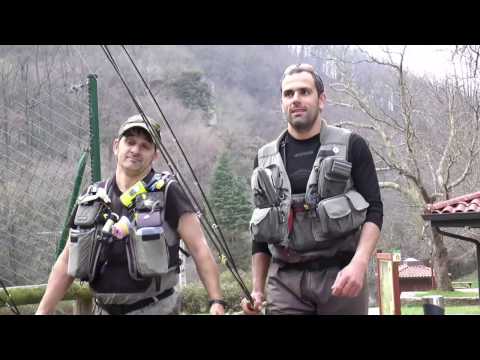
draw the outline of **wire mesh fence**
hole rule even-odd
[[[88,93],[86,88],[73,92],[67,92],[64,88],[51,86],[45,89],[39,87],[29,93],[25,84],[23,89],[12,93],[4,92],[0,100],[0,187],[3,197],[0,203],[0,277],[7,286],[16,286],[46,283],[51,268],[55,260],[55,251],[61,235],[67,214],[67,208],[74,184],[77,164],[82,152],[89,147]],[[83,179],[82,189],[90,180],[90,168],[88,164]]]

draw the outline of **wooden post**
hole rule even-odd
[[[378,295],[380,314],[383,315],[401,315],[401,307],[399,283],[399,275],[398,268],[400,260],[400,253],[376,253],[377,267],[377,273]]]

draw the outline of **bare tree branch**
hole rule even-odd
[[[358,47],[359,51],[368,57],[369,60],[363,60],[355,62],[351,62],[354,63],[375,63],[375,64],[387,66],[396,69],[394,70],[399,70],[399,66],[392,61],[391,54],[392,52],[388,50],[384,51],[389,57],[389,62],[382,61],[377,58],[369,53],[365,50],[360,47]]]
[[[355,106],[349,103],[345,103],[337,102],[327,99],[327,104],[334,106],[337,106],[349,108],[353,109],[354,107]]]
[[[398,123],[392,124],[388,122],[381,119],[373,113],[368,105],[367,105],[365,100],[361,98],[361,97],[352,87],[347,85],[343,83],[334,83],[329,86],[335,91],[345,93],[357,102],[361,110],[369,116],[374,122],[383,124],[396,130],[400,132],[404,132],[404,128],[398,125]]]
[[[477,156],[479,154],[480,150],[478,147],[478,127],[474,133],[474,137],[472,140],[469,150],[470,155],[467,160],[463,173],[455,180],[451,183],[446,186],[449,191],[464,182],[467,177],[467,176],[471,174],[473,161]]]
[[[423,206],[423,204],[421,204],[420,205],[418,196],[416,194],[414,189],[410,189],[401,186],[397,183],[389,181],[382,181],[384,182],[379,182],[379,187],[382,189],[389,189],[394,190],[402,194],[411,200],[417,206]]]

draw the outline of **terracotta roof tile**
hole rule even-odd
[[[432,272],[431,268],[428,267],[423,265],[416,265],[410,266],[407,264],[400,264],[399,267],[399,277],[402,278],[429,278],[432,276]]]
[[[459,213],[480,212],[480,192],[476,192],[447,200],[431,204],[427,204],[425,211],[426,214],[436,214],[455,213]]]

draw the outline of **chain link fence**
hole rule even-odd
[[[0,277],[7,286],[19,286],[46,283],[51,268],[55,260],[55,251],[61,235],[67,214],[67,208],[74,185],[78,161],[83,151],[89,149],[89,118],[88,95],[86,87],[72,88],[60,87],[38,88],[30,92],[24,88],[13,93],[3,92],[4,96],[0,98],[0,188],[3,198],[0,204]],[[90,164],[88,163],[84,174],[82,188],[90,181]]]

